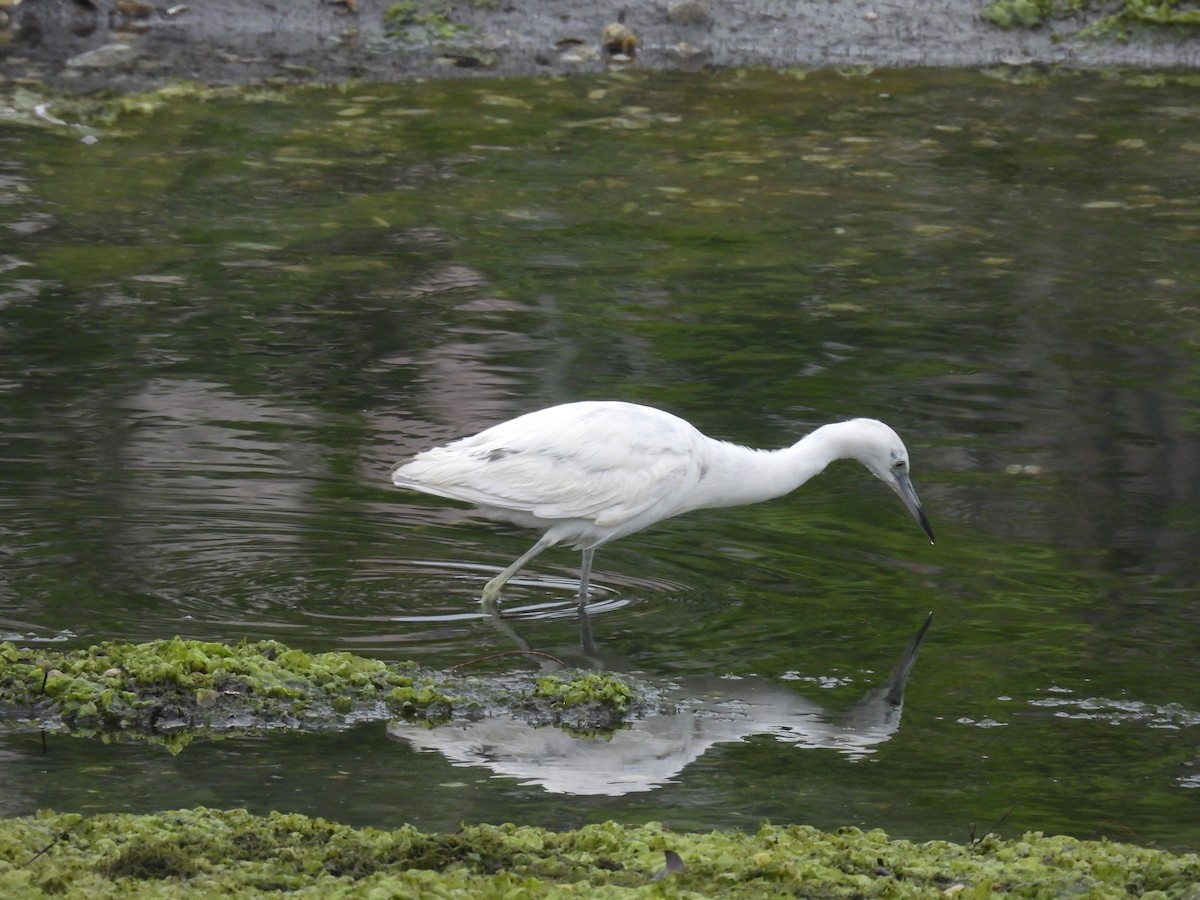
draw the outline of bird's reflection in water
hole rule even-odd
[[[833,749],[855,759],[869,754],[899,729],[905,686],[932,617],[932,612],[908,642],[887,680],[864,695],[849,711],[833,713],[772,680],[755,676],[731,678],[709,677],[685,678],[664,685],[664,710],[641,717],[617,732],[593,738],[577,736],[555,727],[536,727],[502,716],[433,727],[399,721],[389,724],[388,736],[422,750],[439,752],[455,765],[481,766],[553,793],[614,796],[650,791],[668,783],[715,744],[741,741],[753,735],[767,735],[799,747]],[[620,671],[593,648],[584,664]],[[524,650],[533,650],[499,617],[495,623],[518,641]]]

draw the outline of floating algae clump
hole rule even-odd
[[[513,714],[532,722],[590,731],[613,729],[645,709],[644,690],[636,691],[627,680],[594,672],[540,678],[529,672],[488,678],[456,676],[407,663],[391,664],[345,652],[307,653],[274,641],[244,642],[234,645],[175,639],[139,644],[104,643],[72,652],[19,649],[11,643],[0,643],[0,723],[55,728],[108,739],[121,735],[161,743],[173,750],[181,749],[198,733],[212,734],[270,728],[338,728],[356,722],[401,718],[434,724],[454,719],[477,719],[488,715]]]
[[[566,681],[557,676],[544,676],[536,680],[534,695],[550,699],[556,705],[563,708],[594,703],[600,703],[622,711],[629,708],[634,693],[625,681],[617,677],[600,673],[587,673],[578,678]]]
[[[568,679],[553,675],[539,677],[533,685],[532,700],[546,703],[562,723],[573,731],[590,734],[611,729],[632,707],[636,699],[635,690],[622,678],[606,673],[587,672]]]
[[[991,897],[1194,898],[1200,878],[1200,857],[1117,844],[1031,834],[1008,842],[990,837],[968,846],[941,841],[917,844],[851,828],[825,834],[807,826],[763,827],[756,833],[676,834],[655,823],[637,826],[605,822],[563,832],[509,825],[467,826],[452,834],[427,834],[408,826],[392,831],[351,827],[296,814],[253,815],[243,810],[219,811],[201,808],[149,815],[40,814],[36,817],[0,820],[0,897],[38,896],[245,897],[292,892],[299,897],[636,897],[676,897],[969,898]],[[668,850],[683,862],[663,877]]]
[[[412,692],[415,682],[425,677],[413,665],[390,667],[383,662],[340,652],[309,654],[273,641],[244,642],[234,645],[175,639],[138,644],[104,642],[83,650],[67,652],[20,650],[10,643],[0,643],[0,707],[5,717],[63,726],[76,732],[168,734],[194,729],[221,730],[250,727],[298,727],[306,722],[319,723],[329,720],[334,710],[344,714],[370,703],[380,708],[379,717],[387,717],[387,697],[396,690]],[[407,712],[414,715],[437,702],[453,702],[427,683],[421,689],[424,707],[409,705]]]

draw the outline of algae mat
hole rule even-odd
[[[744,897],[789,895],[811,897],[1112,897],[1200,898],[1200,858],[1116,843],[1031,834],[1008,842],[986,835],[965,845],[942,841],[917,844],[851,828],[827,834],[807,826],[764,826],[757,832],[681,833],[658,825],[595,824],[564,832],[511,825],[472,825],[450,834],[426,833],[410,826],[391,831],[352,827],[302,815],[199,808],[151,815],[52,813],[0,821],[0,896],[259,896],[268,892],[294,892],[301,896],[619,897],[623,896]],[[364,715],[364,703],[376,717],[415,717],[428,723],[490,709],[519,707],[542,723],[567,727],[565,708],[608,708],[610,726],[640,706],[629,685],[599,673],[585,673],[572,681],[553,676],[512,676],[515,681],[461,678],[339,653],[307,654],[273,641],[224,645],[175,639],[138,645],[108,643],[73,652],[31,651],[0,643],[0,702],[15,722],[54,724],[80,735],[162,737],[164,719],[172,720],[170,750],[195,736],[223,731],[231,722],[288,728],[331,727],[340,714]]]
[[[35,727],[105,740],[126,739],[150,741],[177,753],[196,737],[262,730],[314,730],[344,728],[356,722],[402,719],[431,723],[507,714],[537,725],[554,725],[584,733],[611,730],[650,708],[645,696],[654,692],[630,676],[561,668],[556,674],[515,672],[481,678],[422,668],[411,662],[392,664],[344,652],[307,653],[275,641],[242,642],[236,645],[177,639],[134,644],[105,641],[81,650],[26,649],[0,641],[0,729]]]
[[[426,834],[408,826],[394,831],[354,828],[296,814],[253,815],[243,810],[222,811],[201,808],[150,815],[43,814],[0,822],[0,896],[29,897],[63,893],[96,897],[260,896],[266,892],[326,897],[463,896],[490,898],[580,896],[751,897],[787,895],[808,897],[975,898],[1000,894],[1015,897],[1200,897],[1200,856],[1171,854],[1122,844],[1033,835],[1006,842],[987,837],[970,844],[893,842],[883,832],[846,829],[827,834],[805,826],[763,827],[756,833],[721,832],[699,835],[673,833],[656,824],[626,826],[608,822],[560,833],[529,827],[477,825],[449,834]]]

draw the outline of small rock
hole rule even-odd
[[[119,66],[134,61],[138,52],[128,44],[120,43],[112,43],[78,55],[67,60],[66,64],[67,68],[107,68]]]
[[[436,62],[442,65],[448,65],[461,68],[472,68],[489,67],[495,64],[495,58],[492,54],[476,53],[458,53],[456,54],[445,54],[437,57]]]
[[[599,55],[598,50],[593,46],[584,45],[569,47],[560,53],[559,61],[565,63],[585,63],[595,61]]]
[[[116,7],[117,12],[121,15],[136,18],[148,18],[154,13],[154,8],[150,3],[142,2],[142,0],[117,0]]]
[[[679,0],[679,2],[669,4],[667,10],[667,17],[669,21],[677,24],[695,26],[710,24],[712,20],[711,14],[707,4],[698,0]]]
[[[690,61],[705,56],[707,52],[703,49],[695,46],[685,41],[681,41],[670,48],[670,52],[678,59],[682,61]]]
[[[623,55],[629,57],[634,55],[638,42],[636,36],[632,30],[622,22],[618,21],[607,26],[603,31],[601,37],[601,44],[610,55]]]

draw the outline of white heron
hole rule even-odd
[[[768,500],[792,492],[838,459],[856,459],[894,491],[933,543],[934,534],[909,477],[909,453],[899,436],[885,423],[864,417],[821,426],[789,447],[763,451],[707,437],[684,419],[655,408],[620,401],[584,401],[553,406],[506,421],[476,434],[421,453],[392,469],[392,481],[400,487],[472,504],[487,518],[542,530],[541,539],[483,587],[482,601],[493,605],[504,585],[539,553],[562,542],[583,551],[578,599],[581,616],[586,605],[593,557],[598,547],[668,518],[699,509],[738,506]]]

